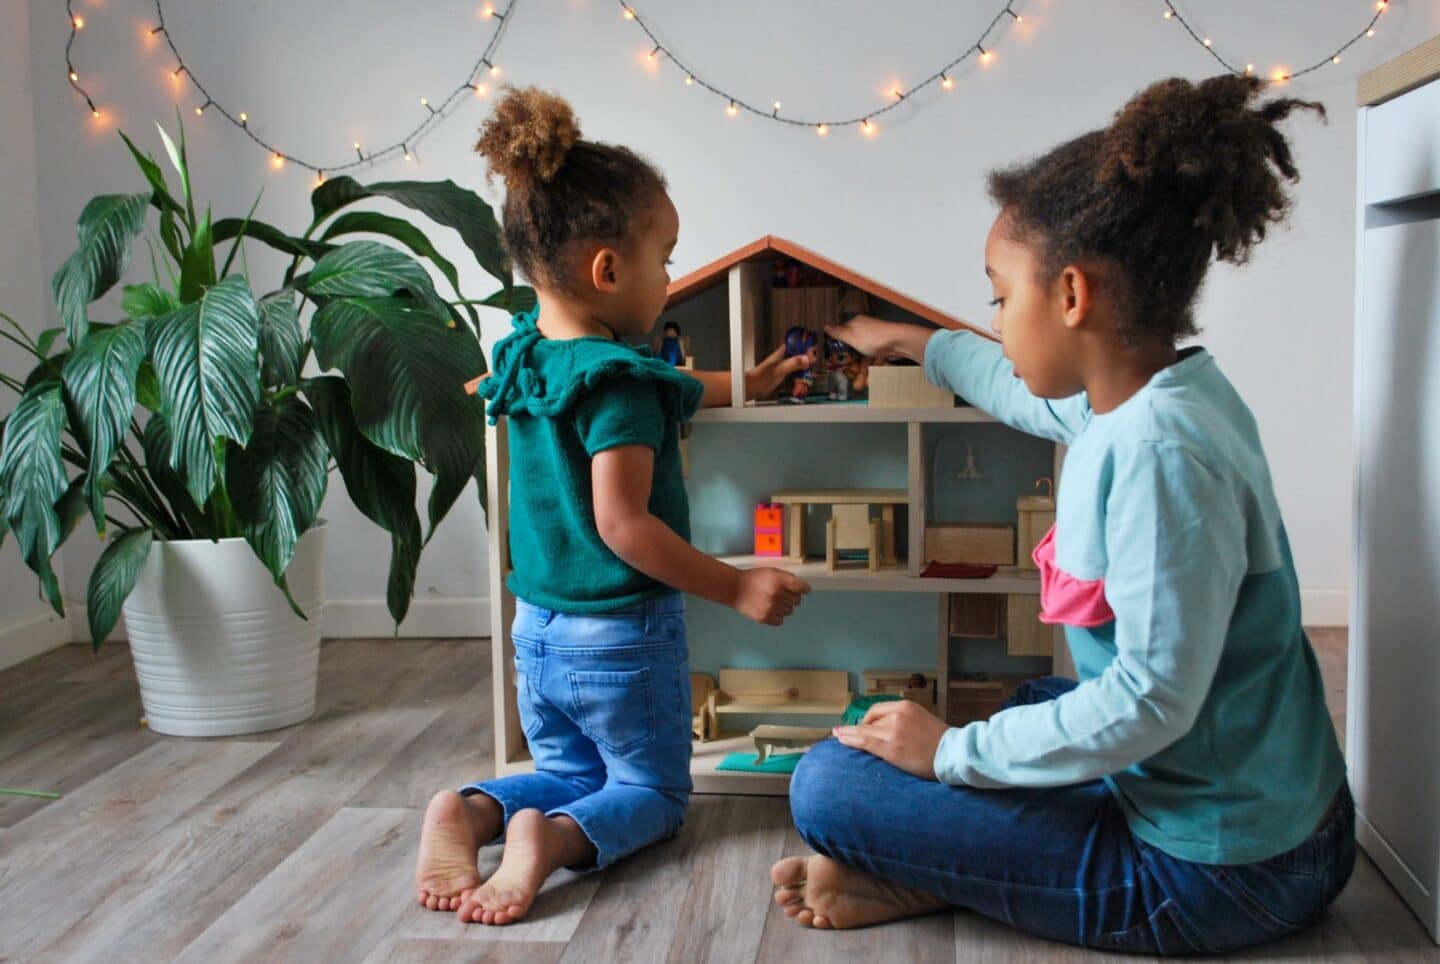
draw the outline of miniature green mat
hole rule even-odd
[[[728,753],[716,767],[717,771],[728,771],[773,774],[792,774],[804,752],[772,753],[764,764],[756,764],[756,753],[747,751]]]
[[[859,696],[853,697],[843,716],[841,725],[849,726],[858,725],[863,719],[869,708],[877,703],[900,700],[904,697],[896,694],[877,694],[875,695]]]

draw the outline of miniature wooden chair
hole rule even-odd
[[[754,728],[750,734],[756,745],[756,765],[765,764],[775,748],[785,748],[808,747],[828,737],[831,733],[830,729],[777,725],[761,725]]]
[[[883,525],[881,519],[870,519],[869,504],[834,504],[826,529],[826,568],[832,571],[838,569],[838,554],[840,550],[863,549],[867,551],[868,570],[875,571],[879,569],[882,552],[881,548]]]

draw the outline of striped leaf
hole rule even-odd
[[[292,394],[278,401],[262,402],[257,408],[249,444],[242,448],[231,441],[226,458],[226,487],[247,541],[278,581],[292,560],[297,539],[314,524],[326,490],[328,453],[313,411],[302,399]]]
[[[397,625],[405,618],[412,593],[422,544],[420,522],[415,508],[416,486],[415,468],[412,462],[378,448],[358,430],[352,413],[350,388],[338,376],[322,376],[306,380],[304,392],[314,409],[321,430],[339,469],[351,501],[362,513],[391,534],[392,552],[387,583],[387,602],[389,610]]]
[[[61,267],[52,280],[52,291],[72,348],[78,346],[89,333],[87,307],[116,283],[129,266],[132,240],[142,231],[150,194],[96,196],[87,204],[78,222],[80,246]]]
[[[103,535],[105,530],[105,514],[100,481],[112,463],[119,444],[127,433],[136,402],[136,376],[147,347],[144,322],[133,322],[95,332],[69,354],[63,369],[63,380],[78,427],[77,433],[89,455],[88,478],[85,495],[98,531]]]
[[[3,511],[26,563],[40,578],[44,591],[58,614],[64,616],[63,599],[49,560],[62,540],[62,526],[55,507],[67,490],[67,480],[61,455],[61,438],[66,416],[61,382],[47,379],[26,389],[7,421],[3,445],[0,449],[0,489],[5,497]]]
[[[361,297],[379,298],[393,295],[403,290],[418,293],[433,292],[433,284],[425,269],[411,257],[396,249],[375,241],[362,240],[350,242],[323,256],[309,274],[304,286],[306,293],[316,298]]]
[[[262,366],[262,377],[265,385],[275,388],[293,385],[299,381],[303,352],[303,335],[300,324],[296,293],[290,289],[283,289],[265,296],[259,303],[260,317],[259,344]]]
[[[87,590],[87,613],[93,648],[97,650],[118,620],[123,604],[130,593],[147,558],[153,539],[153,533],[148,527],[126,531],[107,545],[92,571]]]
[[[421,462],[436,478],[443,500],[431,500],[431,532],[483,457],[483,404],[477,396],[466,394],[462,385],[485,365],[477,341],[467,330],[444,327],[446,323],[400,299],[351,299],[335,301],[317,311],[310,329],[321,369],[340,369],[349,384],[361,389],[353,393],[354,418],[360,432],[382,449]]]
[[[168,464],[179,471],[195,504],[203,507],[217,480],[216,444],[226,438],[243,446],[249,441],[252,416],[261,392],[257,365],[259,309],[242,276],[232,276],[207,289],[199,300],[148,324],[150,351],[160,388],[163,415],[173,438]]]

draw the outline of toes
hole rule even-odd
[[[811,926],[815,916],[812,911],[807,908],[802,906],[794,915],[795,920],[801,925],[807,927]]]
[[[818,929],[832,929],[832,922],[827,918],[821,915],[816,914],[813,918],[812,926]]]
[[[782,887],[796,887],[802,885],[805,881],[805,862],[803,857],[788,857],[779,861],[772,866],[771,874],[773,883]]]

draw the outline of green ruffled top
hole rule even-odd
[[[595,336],[551,341],[539,333],[538,308],[513,317],[513,331],[495,347],[493,374],[478,387],[492,424],[501,415],[508,416],[510,468],[510,556],[514,568],[506,582],[511,591],[532,604],[563,612],[601,612],[620,608],[671,590],[620,560],[600,538],[595,523],[590,468],[594,455],[622,445],[643,445],[655,451],[649,507],[651,513],[689,541],[689,511],[679,455],[679,426],[698,410],[705,390],[700,382],[652,355],[649,349]]]

